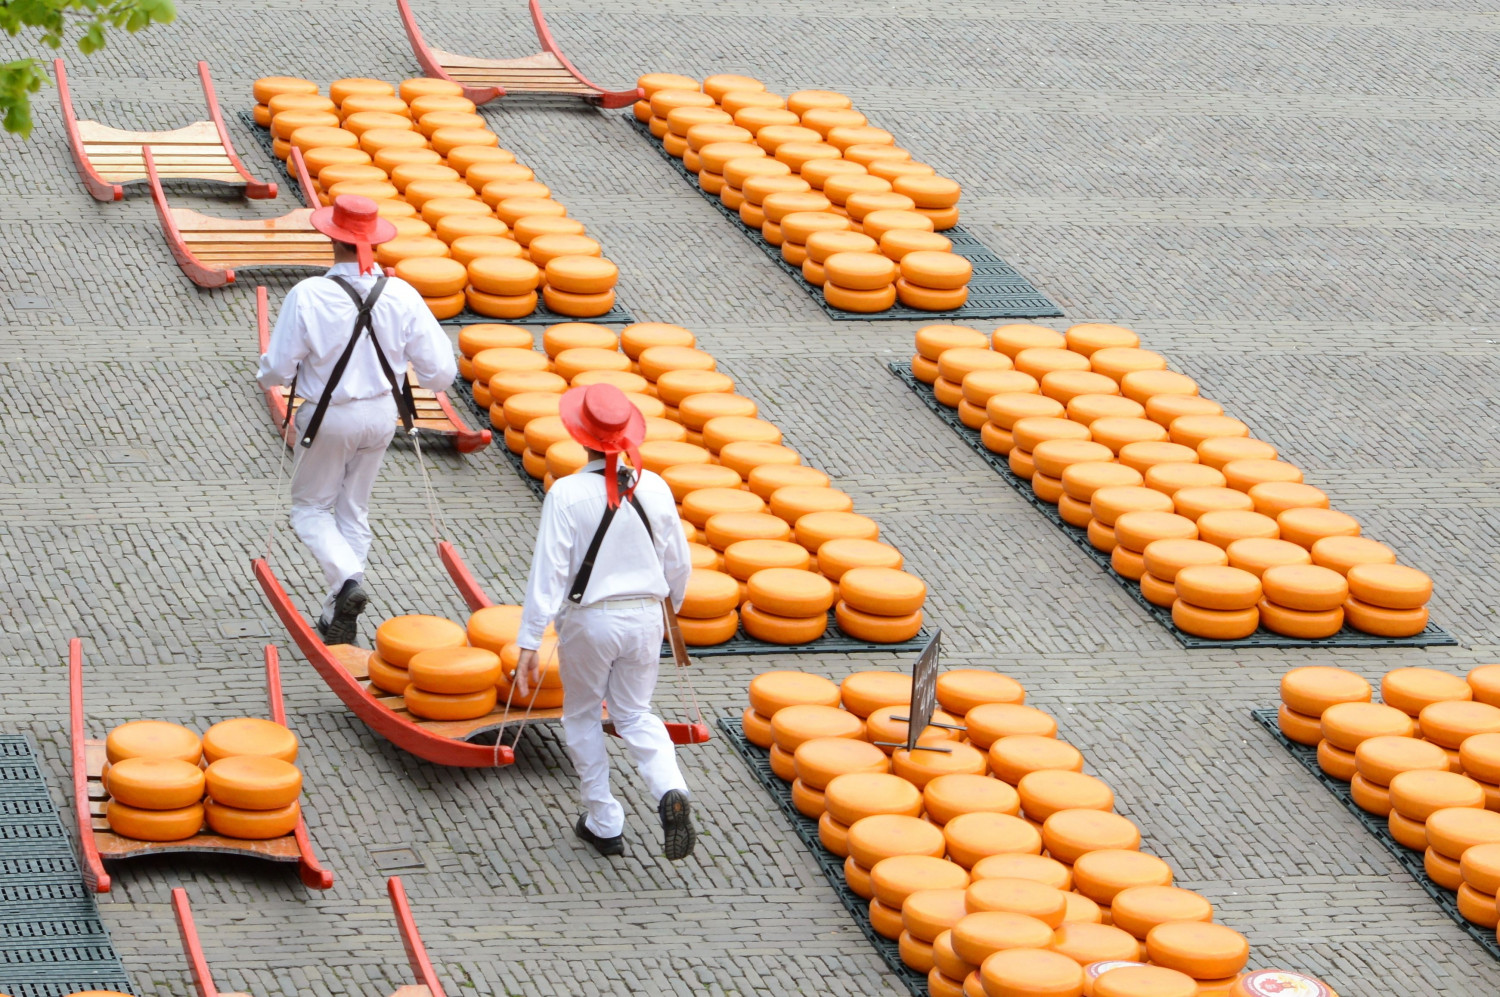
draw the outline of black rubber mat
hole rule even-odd
[[[630,311],[617,303],[609,312],[597,317],[582,319],[560,315],[543,306],[539,293],[539,306],[529,315],[515,319],[501,319],[486,317],[467,310],[442,324],[457,326],[488,323],[498,323],[522,325],[547,325],[576,321],[627,324],[635,323],[635,318]],[[252,112],[242,110],[239,114],[240,119],[256,138],[274,166],[274,180],[280,190],[288,191],[293,199],[302,206],[308,206],[297,181],[287,173],[282,161],[276,158],[272,149],[272,137],[269,130],[255,125]]]
[[[810,643],[795,645],[772,644],[751,637],[741,628],[730,640],[718,645],[688,647],[692,657],[704,657],[741,655],[756,656],[782,654],[842,653],[877,651],[905,652],[922,650],[931,639],[931,632],[924,626],[912,640],[900,643],[882,644],[857,640],[844,634],[836,625],[834,613],[830,610],[828,629],[822,637]],[[496,437],[492,447],[502,453],[521,479],[539,500],[546,497],[542,482],[530,476],[525,470],[520,456],[510,452],[500,430],[494,430]],[[478,405],[469,390],[460,390],[460,394],[468,399],[471,409],[481,415],[484,425],[489,425],[489,414]],[[664,641],[664,656],[670,656],[670,650]]]
[[[927,976],[908,967],[900,960],[898,943],[876,933],[869,920],[869,903],[851,890],[844,878],[844,860],[829,852],[822,846],[818,834],[818,822],[801,814],[792,803],[790,785],[776,777],[770,768],[769,752],[752,744],[745,738],[740,719],[719,718],[717,722],[733,750],[747,765],[755,777],[770,794],[798,837],[802,840],[838,897],[889,968],[915,997],[928,997]]]
[[[21,735],[0,735],[0,991],[13,997],[60,997],[81,991],[103,989],[135,993],[96,908],[94,897],[84,884],[71,843],[41,775],[38,760],[28,739]]]
[[[630,118],[631,125],[663,156],[684,179],[806,291],[831,318],[842,320],[920,320],[1053,317],[1063,315],[1061,309],[1002,259],[960,225],[940,233],[952,241],[954,252],[970,260],[973,266],[968,302],[959,309],[947,311],[924,311],[899,305],[878,313],[854,313],[831,307],[826,303],[821,289],[805,280],[800,269],[784,260],[779,248],[766,241],[759,232],[745,225],[736,212],[726,207],[718,197],[702,190],[696,177],[651,134],[646,124]]]
[[[1141,594],[1139,584],[1112,571],[1109,555],[1096,549],[1088,540],[1086,531],[1063,522],[1055,506],[1037,497],[1029,483],[1011,472],[1007,459],[989,450],[983,445],[980,433],[965,426],[956,411],[938,402],[931,387],[913,376],[909,362],[892,362],[887,365],[892,373],[901,380],[1008,484],[1019,493],[1129,593],[1136,602],[1186,648],[1293,647],[1394,647],[1457,646],[1457,641],[1443,629],[1430,622],[1422,633],[1406,638],[1386,638],[1360,632],[1347,626],[1331,637],[1313,640],[1283,636],[1261,628],[1248,637],[1235,640],[1215,640],[1188,634],[1174,625],[1170,609],[1154,605]]]
[[[1484,928],[1469,921],[1458,911],[1455,893],[1435,883],[1425,871],[1423,853],[1406,848],[1394,839],[1388,829],[1387,821],[1360,808],[1352,798],[1349,784],[1336,780],[1324,773],[1318,763],[1316,749],[1292,741],[1280,732],[1277,720],[1277,709],[1252,709],[1253,718],[1331,793],[1341,802],[1368,832],[1378,839],[1434,900],[1441,909],[1462,928],[1491,956],[1500,961],[1500,944],[1493,929]]]

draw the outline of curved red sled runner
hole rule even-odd
[[[437,764],[459,767],[503,767],[515,762],[514,746],[502,743],[498,736],[495,744],[472,743],[474,738],[508,728],[519,729],[528,724],[560,721],[561,708],[535,708],[528,711],[522,703],[498,704],[496,710],[480,718],[461,721],[435,721],[415,717],[406,709],[404,697],[379,690],[368,683],[369,649],[347,644],[327,645],[294,604],[264,557],[253,560],[253,572],[268,600],[298,646],[328,686],[360,720],[391,743],[420,758]],[[438,554],[471,611],[492,605],[455,549],[448,541],[439,541]],[[706,722],[667,722],[667,729],[675,744],[699,744],[710,739]],[[607,715],[600,719],[609,729]]]
[[[234,839],[203,831],[190,838],[171,842],[147,842],[115,835],[104,816],[108,795],[99,778],[106,759],[104,740],[86,739],[83,699],[83,660],[81,639],[74,638],[69,641],[70,728],[73,783],[79,846],[85,882],[99,894],[110,891],[111,881],[103,862],[152,855],[175,853],[209,853],[239,855],[285,863],[297,862],[302,883],[313,889],[329,889],[333,884],[333,874],[319,864],[304,821],[300,816],[293,833],[269,840]],[[267,644],[264,653],[270,719],[285,726],[286,720],[281,690],[278,653],[274,645]]]
[[[415,425],[424,435],[451,439],[459,453],[474,453],[487,447],[493,438],[490,429],[472,429],[455,408],[445,392],[435,392],[414,386],[412,394],[416,407]],[[285,385],[262,390],[274,427],[279,430],[286,427],[282,439],[290,447],[296,442],[296,431],[287,418],[289,390]],[[258,345],[260,353],[265,353],[270,343],[270,325],[267,288],[258,285],[256,295]],[[304,400],[300,397],[290,399],[293,413]]]
[[[411,913],[400,877],[390,877],[387,881],[387,889],[411,973],[416,982],[399,988],[392,997],[445,997],[445,993],[436,975]],[[243,994],[221,993],[216,987],[198,935],[186,891],[179,887],[172,890],[172,905],[197,997],[249,997]]]
[[[560,50],[548,27],[538,0],[529,0],[529,10],[541,47],[541,52],[523,58],[500,60],[464,56],[429,47],[425,41],[407,0],[397,0],[399,11],[416,60],[426,75],[455,82],[463,87],[465,97],[479,105],[507,95],[532,94],[575,96],[600,107],[617,108],[628,106],[645,95],[638,89],[610,91],[589,81]]]

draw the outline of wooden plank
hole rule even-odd
[[[199,121],[175,130],[139,132],[117,129],[92,120],[77,121],[79,137],[86,147],[91,144],[132,144],[138,147],[142,145],[186,145],[221,144],[217,127],[210,121]]]
[[[180,232],[265,232],[270,233],[281,232],[314,233],[309,221],[313,209],[299,208],[279,217],[264,219],[233,219],[213,218],[185,208],[170,208],[172,217]]]
[[[155,146],[150,147],[153,154],[159,161],[170,158],[229,157],[221,143],[200,145],[179,145],[162,147],[160,154]],[[91,160],[100,157],[127,155],[133,154],[140,159],[141,144],[115,144],[86,145],[85,149]]]
[[[452,69],[494,69],[498,70],[513,69],[562,67],[562,63],[551,53],[543,51],[529,56],[513,59],[489,59],[465,56],[433,49],[432,54],[445,71]]]

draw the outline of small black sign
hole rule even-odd
[[[913,683],[908,725],[907,750],[915,750],[919,736],[928,726],[936,706],[936,683],[941,635],[940,629],[935,632],[913,666]]]

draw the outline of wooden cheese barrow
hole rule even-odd
[[[451,439],[458,452],[468,454],[484,449],[493,440],[490,429],[472,429],[455,408],[445,392],[436,392],[413,386],[413,399],[416,404],[415,426],[423,435]],[[263,391],[272,422],[288,446],[296,444],[296,430],[288,420],[288,386],[277,386]],[[266,353],[270,340],[270,325],[267,288],[258,285],[256,295],[258,345],[260,354]],[[293,416],[304,400],[300,396],[289,399]]]
[[[411,973],[416,983],[401,986],[391,997],[445,997],[445,993],[436,975],[411,913],[400,877],[390,877],[387,882],[387,889]],[[180,887],[172,890],[172,905],[185,955],[188,961],[196,994],[200,997],[250,997],[245,994],[219,992],[216,987],[199,939],[186,891]]]
[[[457,83],[463,87],[465,97],[479,104],[510,95],[530,94],[576,96],[599,107],[616,108],[628,106],[645,95],[638,88],[611,92],[589,81],[560,50],[547,25],[538,0],[529,0],[529,10],[541,47],[539,53],[516,59],[489,59],[464,56],[428,47],[412,13],[408,0],[397,0],[400,14],[416,60],[427,75]]]
[[[264,557],[253,560],[253,571],[272,608],[320,676],[353,713],[377,733],[405,751],[436,764],[459,767],[504,767],[515,762],[514,744],[505,744],[501,736],[507,727],[518,731],[528,724],[560,721],[562,708],[525,708],[522,703],[500,704],[488,715],[465,721],[436,721],[414,717],[406,708],[404,698],[377,689],[368,683],[369,649],[347,644],[327,645],[291,599]],[[447,541],[438,542],[438,553],[471,611],[493,604],[484,594],[454,547]],[[670,723],[666,725],[675,744],[697,744],[709,740],[708,726],[700,720],[692,723]],[[497,736],[494,744],[474,743],[475,739],[492,733]],[[600,719],[609,730],[607,714]]]
[[[85,882],[98,893],[109,892],[112,883],[103,863],[149,855],[180,853],[204,853],[238,855],[285,863],[297,862],[302,883],[313,889],[328,889],[333,885],[334,875],[319,864],[303,818],[299,818],[293,833],[270,840],[248,840],[225,837],[204,830],[189,839],[169,842],[150,842],[121,837],[111,830],[104,814],[109,795],[99,779],[106,759],[104,740],[86,738],[83,698],[83,660],[81,639],[73,638],[69,643],[70,733],[73,784],[79,847]],[[264,653],[270,720],[287,725],[281,691],[278,654],[274,645],[267,644]]]

